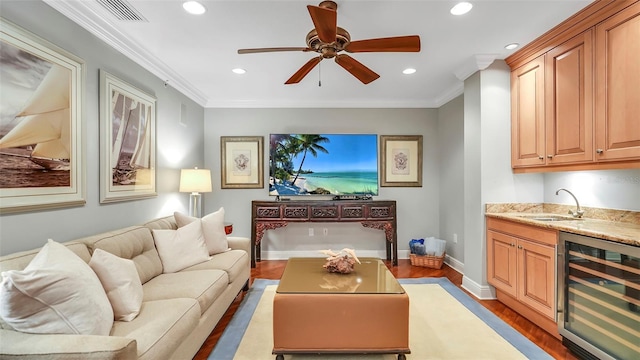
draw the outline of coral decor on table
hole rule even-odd
[[[361,264],[355,253],[356,252],[352,249],[345,248],[340,251],[336,253],[331,250],[325,250],[319,251],[323,254],[328,255],[326,263],[323,266],[326,270],[333,273],[337,273],[346,274],[351,273],[354,269],[355,263]]]

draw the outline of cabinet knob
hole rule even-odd
[[[542,156],[537,157],[540,159],[538,160],[542,160],[545,158]]]
[[[598,154],[603,154],[604,150],[603,152],[603,149],[597,149],[596,152]]]
[[[553,155],[547,155],[547,158],[552,159],[553,157]]]
[[[519,244],[518,249],[522,249],[524,248],[520,245]]]

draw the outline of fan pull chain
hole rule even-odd
[[[319,75],[318,86],[321,87],[321,63],[322,62],[318,63],[318,71],[319,69],[318,73]]]

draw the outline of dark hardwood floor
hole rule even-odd
[[[555,358],[575,360],[577,359],[561,342],[517,313],[496,300],[481,300],[477,301]],[[399,260],[398,266],[393,267],[386,263],[390,270],[397,278],[442,277],[447,277],[451,282],[460,287],[462,282],[462,275],[445,264],[441,269],[434,269],[422,267],[412,266],[409,260]],[[244,294],[240,294],[235,300],[194,358],[198,360],[206,359],[216,344],[238,307],[243,298]],[[251,281],[258,278],[267,279],[280,279],[287,261],[260,261],[251,273]]]

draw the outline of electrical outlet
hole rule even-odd
[[[309,228],[308,231],[308,233],[310,237],[314,236],[314,228]]]
[[[453,235],[453,242],[456,243],[458,242],[457,234],[455,232]]]
[[[326,236],[328,235],[328,228],[323,228],[323,235]]]

